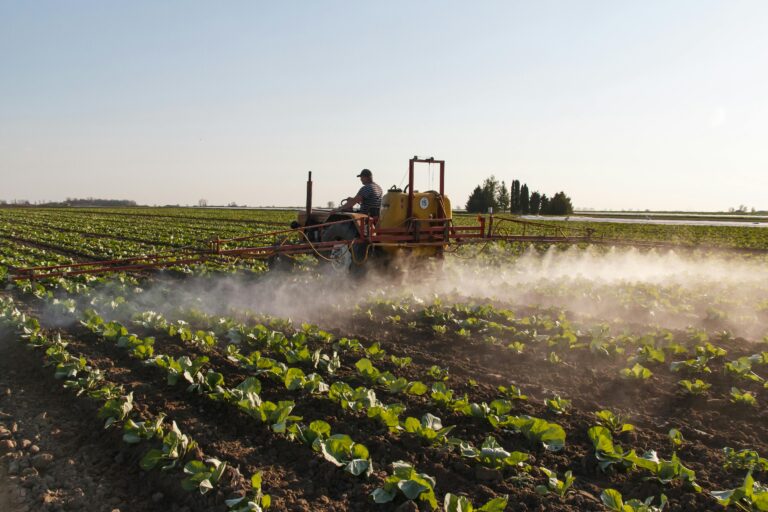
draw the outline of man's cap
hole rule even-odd
[[[372,177],[372,172],[368,169],[364,169],[356,176],[359,177]]]

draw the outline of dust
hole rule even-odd
[[[633,249],[575,248],[563,249],[553,247],[542,253],[532,248],[514,257],[501,248],[495,248],[473,260],[449,256],[438,265],[399,265],[406,270],[395,272],[370,269],[363,278],[331,271],[273,272],[249,279],[241,275],[192,277],[186,279],[162,278],[132,299],[137,309],[164,312],[192,308],[211,314],[227,315],[233,310],[244,310],[332,327],[348,322],[356,306],[380,299],[397,300],[403,298],[428,303],[439,297],[444,305],[458,300],[476,303],[499,303],[516,308],[561,308],[585,323],[618,322],[651,328],[726,330],[737,336],[757,340],[768,334],[768,267],[764,258]]]
[[[728,331],[735,335],[757,340],[768,333],[768,266],[765,259],[735,255],[717,255],[627,248],[604,250],[597,248],[582,249],[574,247],[564,250],[553,247],[542,254],[534,250],[527,251],[512,263],[489,267],[477,262],[462,262],[445,266],[445,281],[437,281],[437,288],[432,291],[438,294],[460,291],[467,296],[507,302],[521,306],[551,307],[562,308],[578,316],[596,321],[614,321],[664,328],[691,328]]]

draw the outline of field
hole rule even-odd
[[[170,268],[165,271],[10,282],[0,295],[0,510],[238,511],[597,510],[768,510],[768,453],[768,232],[765,228],[604,224],[595,227],[607,238],[681,244],[682,250],[609,246],[557,247],[502,245],[469,248],[447,256],[445,262],[392,275],[375,271],[355,280],[308,259],[290,271],[269,270],[263,261],[241,260]],[[204,246],[213,238],[236,237],[278,229],[292,220],[294,212],[173,208],[89,209],[0,208],[0,278],[22,266],[73,263]],[[457,222],[472,223],[475,217],[460,216]]]

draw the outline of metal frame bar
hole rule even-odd
[[[414,182],[415,163],[439,164],[440,173],[439,186],[439,193],[441,197],[444,197],[444,186],[445,164],[445,160],[437,160],[432,157],[426,158],[419,158],[415,156],[409,160],[409,181],[407,209],[407,218],[411,219],[413,215]],[[446,215],[444,211],[442,215]]]

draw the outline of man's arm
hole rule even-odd
[[[357,204],[361,203],[363,199],[362,196],[358,195],[354,197],[348,197],[342,209],[346,211],[351,211],[353,207]]]
[[[365,189],[364,185],[358,192],[356,196],[347,198],[345,203],[342,209],[346,211],[351,211],[354,206],[363,202],[363,194]]]

